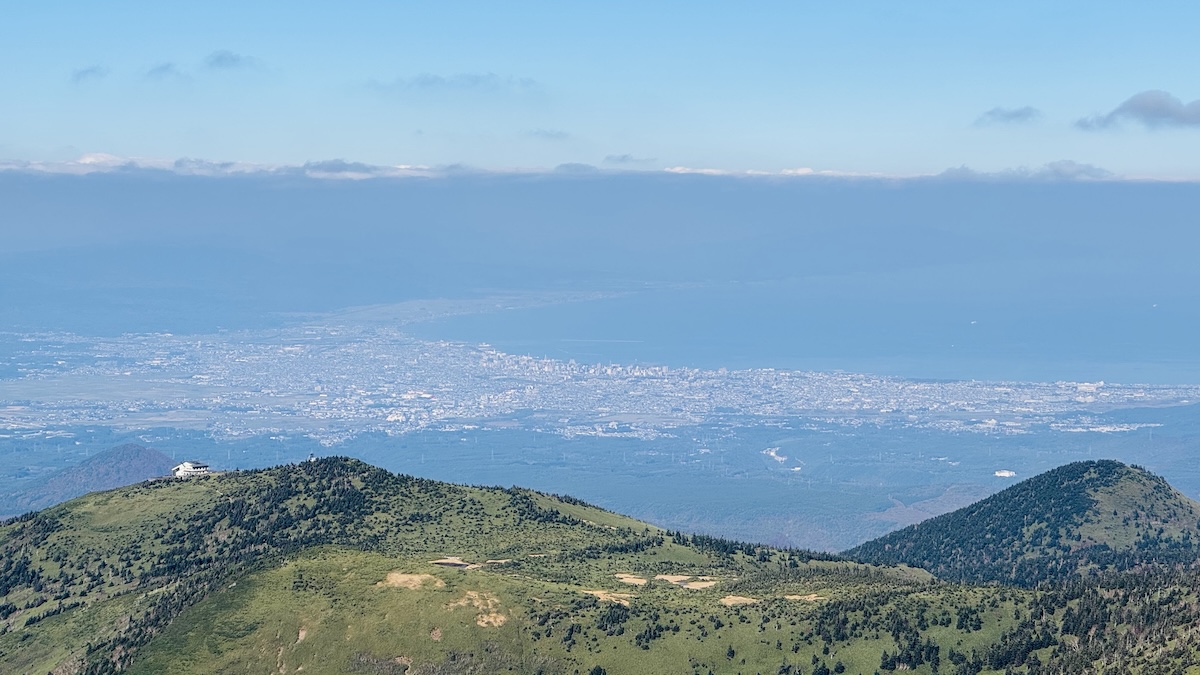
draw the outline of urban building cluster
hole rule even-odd
[[[199,428],[221,437],[303,432],[331,445],[366,432],[402,434],[418,430],[463,427],[517,427],[566,435],[625,435],[651,439],[679,427],[705,423],[760,424],[775,419],[808,419],[814,424],[846,426],[891,424],[990,434],[1016,434],[1039,430],[1118,432],[1138,428],[1138,424],[1114,424],[1095,417],[1107,411],[1144,406],[1184,405],[1200,399],[1200,387],[1067,382],[1050,383],[916,380],[854,373],[756,369],[702,369],[633,364],[587,364],[506,353],[490,346],[418,339],[393,328],[353,324],[303,326],[269,331],[220,333],[200,336],[147,334],[98,339],[62,333],[21,336],[24,348],[11,354],[0,382],[0,431],[94,424],[133,428]]]

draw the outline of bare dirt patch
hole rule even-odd
[[[815,594],[799,595],[785,595],[783,599],[794,601],[814,602],[826,599],[827,598],[814,593]]]
[[[436,642],[440,642],[443,636],[442,630],[438,627],[436,627],[431,630],[430,635],[431,639]]]
[[[619,573],[614,575],[620,582],[631,585],[636,585],[640,586],[648,583],[648,579],[635,575],[627,573]]]
[[[488,613],[479,615],[476,620],[477,625],[484,627],[499,627],[504,625],[507,620],[507,616],[501,613]]]
[[[654,577],[655,580],[661,580],[680,587],[695,590],[700,590],[710,588],[720,582],[716,577],[675,574],[659,574]]]
[[[657,580],[662,580],[674,584],[678,584],[682,582],[685,582],[693,578],[691,575],[678,575],[660,574],[653,577]]]
[[[750,597],[733,595],[729,595],[720,599],[721,605],[730,606],[754,604],[758,602],[758,600]]]
[[[394,571],[388,573],[385,579],[377,583],[376,586],[381,587],[386,587],[403,588],[411,590],[416,590],[429,583],[438,588],[445,588],[445,582],[435,576],[428,574],[410,574]]]
[[[446,567],[461,569],[476,569],[483,566],[477,563],[470,563],[457,556],[447,556],[437,560],[430,561],[430,564]]]
[[[446,606],[447,609],[470,606],[480,611],[476,618],[476,624],[482,627],[498,627],[505,624],[508,617],[504,614],[498,611],[501,604],[496,596],[488,592],[466,591],[464,597]]]
[[[621,604],[627,607],[630,606],[630,599],[634,596],[626,593],[617,593],[601,590],[583,590],[584,593],[593,595],[601,600]]]
[[[298,636],[296,642],[297,645],[306,638],[308,630],[304,627],[300,627],[298,632]]]

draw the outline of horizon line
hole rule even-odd
[[[480,167],[459,163],[437,165],[417,164],[374,164],[339,159],[312,160],[299,164],[209,160],[184,157],[176,159],[125,157],[103,153],[89,153],[72,160],[34,160],[0,159],[0,172],[59,175],[81,175],[145,172],[204,177],[242,177],[297,176],[315,179],[356,181],[369,179],[444,178],[459,176],[530,176],[585,177],[634,175],[651,176],[676,175],[757,179],[792,179],[819,178],[896,181],[941,180],[963,182],[1073,182],[1100,183],[1200,183],[1200,177],[1182,177],[1118,174],[1096,166],[1071,160],[1060,160],[1033,167],[1023,166],[993,171],[975,170],[964,164],[937,172],[896,173],[795,167],[775,170],[737,169],[675,165],[656,169],[603,167],[585,163],[565,163],[550,167]]]

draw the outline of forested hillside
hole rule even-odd
[[[926,569],[943,579],[976,583],[996,582],[1031,587],[1043,582],[1065,580],[1081,572],[1133,569],[1146,564],[1191,564],[1200,552],[1200,506],[1171,487],[1165,480],[1138,467],[1107,460],[1071,463],[1019,483],[977,503],[897,531],[847,551],[848,557],[877,564],[907,564]]]
[[[353,460],[334,458],[265,470],[157,481],[85,497],[0,525],[0,673],[201,673],[224,672],[436,674],[497,673],[780,673],[796,675],[906,671],[921,673],[1183,673],[1200,662],[1200,579],[1191,565],[1165,563],[1137,572],[1110,571],[1042,585],[1038,590],[941,582],[914,567],[869,565],[817,554],[662,530],[574,500],[520,489],[466,487],[389,473]],[[1155,489],[1157,479],[1135,469],[1105,465],[1071,469],[1048,484],[1103,483],[1095,497],[1109,509],[1127,481]],[[1141,506],[1163,520],[1167,503],[1149,500]],[[1085,531],[1103,534],[1105,522],[1083,519]]]

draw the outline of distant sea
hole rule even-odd
[[[601,300],[453,317],[405,327],[407,331],[423,338],[485,343],[504,351],[588,363],[656,364],[684,367],[739,369],[765,367],[825,371],[838,370],[927,379],[1055,381],[1059,380],[1165,384],[1200,384],[1200,322],[1193,307],[1160,307],[1148,302],[977,302],[967,299],[952,303],[925,301],[921,298],[891,296],[885,287],[870,301],[857,292],[851,302],[799,283],[781,283],[649,290]]]

